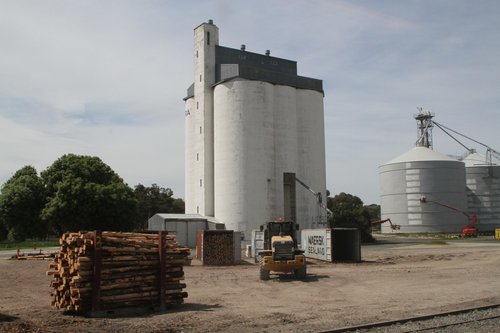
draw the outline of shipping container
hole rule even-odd
[[[361,239],[359,229],[353,228],[325,228],[323,229],[305,229],[301,231],[301,249],[303,250],[306,257],[332,262],[336,261],[359,262],[361,261]]]
[[[332,261],[332,229],[305,229],[301,231],[301,246],[304,253],[306,257],[318,259],[326,261]]]

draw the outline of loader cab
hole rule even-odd
[[[272,221],[260,226],[260,230],[264,232],[264,249],[268,250],[272,250],[272,239],[274,236],[278,236],[282,237],[289,236],[292,238],[295,249],[297,246],[297,239],[296,234],[299,229],[299,225],[294,222]]]

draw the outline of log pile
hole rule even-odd
[[[49,268],[47,274],[52,276],[52,306],[58,309],[80,312],[90,312],[114,310],[128,308],[158,309],[163,310],[169,305],[182,303],[187,294],[183,289],[187,287],[182,281],[184,277],[183,266],[189,263],[189,249],[180,246],[173,235],[162,232],[156,234],[140,233],[104,232],[85,232],[65,233],[60,239],[60,248]]]
[[[201,239],[201,259],[204,265],[216,265],[214,266],[233,265],[235,262],[234,235],[234,231],[218,230],[204,230]]]

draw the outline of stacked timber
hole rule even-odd
[[[64,233],[60,239],[60,248],[53,261],[47,274],[52,276],[52,304],[55,308],[88,313],[129,308],[154,309],[164,310],[169,305],[182,303],[187,294],[183,289],[187,287],[182,281],[184,277],[183,266],[189,263],[189,249],[179,245],[174,236],[161,231],[157,234],[113,232],[93,232]]]
[[[202,233],[200,248],[201,247],[201,258],[203,265],[212,265],[216,266],[233,265],[235,261],[234,236],[234,232],[230,230],[203,230]]]

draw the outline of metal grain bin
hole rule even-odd
[[[478,223],[477,227],[480,232],[489,232],[493,231],[500,226],[500,166],[492,163],[487,162],[486,157],[477,153],[472,153],[462,160],[466,167],[466,177],[468,206],[468,210],[476,214],[478,218]]]
[[[433,233],[446,232],[458,232],[467,222],[467,218],[462,214],[431,203],[423,204],[419,200],[423,195],[430,200],[437,201],[455,207],[460,210],[467,211],[467,200],[465,186],[465,167],[464,163],[432,150],[426,147],[416,147],[379,167],[381,214],[383,219],[390,218],[393,223],[401,226],[400,230],[391,230],[388,225],[382,225],[381,232],[386,233],[396,232],[401,233],[416,233],[429,232]]]

